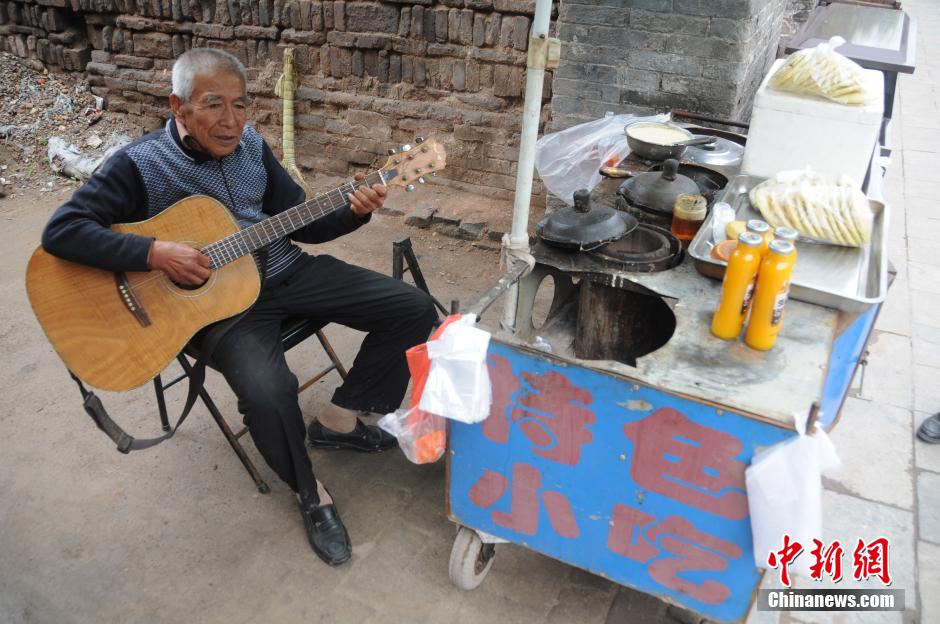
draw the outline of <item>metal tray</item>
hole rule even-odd
[[[790,296],[795,299],[849,312],[862,312],[871,305],[883,301],[888,289],[887,232],[889,217],[889,208],[881,202],[869,199],[873,214],[872,236],[867,247],[853,248],[797,241],[798,258],[791,280]],[[747,192],[767,178],[745,175],[738,175],[732,179],[718,200],[731,204],[738,220],[761,219],[760,213],[750,203]],[[726,262],[711,257],[710,252],[713,246],[711,228],[711,212],[690,245],[688,251],[700,273],[718,279],[723,278]]]

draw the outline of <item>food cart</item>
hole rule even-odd
[[[885,166],[880,145],[874,145],[865,187],[873,217],[870,242],[860,248],[800,245],[784,325],[774,349],[765,352],[749,349],[741,340],[723,341],[710,334],[710,322],[720,295],[724,264],[710,255],[710,215],[685,252],[668,231],[668,217],[645,190],[660,193],[670,186],[649,174],[630,188],[611,178],[575,202],[627,214],[627,237],[591,244],[559,245],[541,223],[536,244],[528,249],[526,228],[535,123],[540,67],[533,69],[531,56],[522,141],[512,236],[503,244],[510,257],[531,253],[529,266],[517,261],[493,288],[466,311],[480,315],[509,285],[504,322],[492,333],[487,362],[493,391],[489,418],[478,424],[448,423],[447,498],[449,517],[459,526],[450,558],[450,578],[459,587],[472,590],[489,574],[499,542],[518,544],[649,594],[718,622],[744,621],[763,575],[756,566],[744,473],[757,451],[797,435],[795,420],[814,422],[828,430],[836,423],[892,278],[885,250],[891,209],[880,201]],[[711,205],[719,200],[731,205],[738,220],[759,217],[747,195],[762,178],[737,173],[733,163],[709,167],[686,157],[677,171],[698,184]],[[722,137],[722,154],[741,154],[730,142],[747,140],[724,130],[698,128],[697,134]],[[538,295],[548,282],[554,288],[545,322],[535,323]],[[543,3],[538,3],[533,42],[548,25]],[[672,182],[677,167],[667,164],[649,168]],[[714,188],[715,175],[725,176],[720,189]],[[609,219],[594,214],[592,226]]]
[[[725,342],[710,335],[709,322],[719,295],[720,282],[700,275],[691,256],[669,270],[646,274],[613,269],[591,254],[558,251],[540,244],[534,247],[535,268],[519,282],[517,331],[494,333],[487,359],[494,396],[490,416],[479,425],[450,424],[447,492],[450,518],[460,525],[451,558],[451,579],[459,586],[470,589],[481,582],[491,566],[495,542],[506,541],[527,547],[719,621],[738,621],[745,618],[762,575],[755,564],[744,476],[754,452],[795,435],[794,416],[813,414],[827,429],[835,423],[881,303],[845,310],[798,301],[788,303],[786,323],[776,347],[767,353],[751,350],[740,341]],[[535,329],[531,319],[537,289],[550,276],[554,282],[555,294],[546,323]],[[603,350],[602,359],[584,359],[576,354],[583,347]],[[632,323],[636,333],[606,317],[600,307]],[[640,311],[628,319],[618,312],[626,308]],[[591,331],[601,332],[600,340],[592,340]],[[660,334],[649,339],[649,326]],[[886,228],[886,208],[879,223]]]

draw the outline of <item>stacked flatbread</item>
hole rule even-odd
[[[833,50],[843,40],[838,40],[792,54],[770,79],[769,86],[778,90],[815,95],[844,104],[853,105],[862,105],[871,101],[873,95],[866,86],[866,77],[862,68],[854,62]]]
[[[786,226],[794,229],[804,237],[815,241],[851,247],[861,247],[870,240],[873,217],[869,201],[853,182],[847,177],[834,178],[808,173],[794,176],[783,174],[764,182],[752,189],[749,196],[751,203],[773,227]]]

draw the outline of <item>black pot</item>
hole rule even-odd
[[[584,188],[574,193],[575,206],[560,208],[542,219],[536,226],[536,235],[547,244],[557,247],[573,250],[589,251],[626,236],[638,226],[637,220],[630,215],[605,206],[591,206],[590,192]]]
[[[690,178],[678,173],[679,161],[672,159],[667,159],[662,166],[662,171],[652,171],[638,174],[626,180],[617,191],[631,204],[658,214],[671,216],[676,198],[682,194],[702,194],[699,186]]]

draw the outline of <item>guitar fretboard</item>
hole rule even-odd
[[[349,204],[348,195],[362,187],[377,184],[384,185],[396,176],[396,170],[370,172],[362,181],[349,181],[330,191],[317,196],[307,201],[208,245],[201,250],[210,260],[210,268],[215,269],[233,261],[301,228],[332,212]]]

